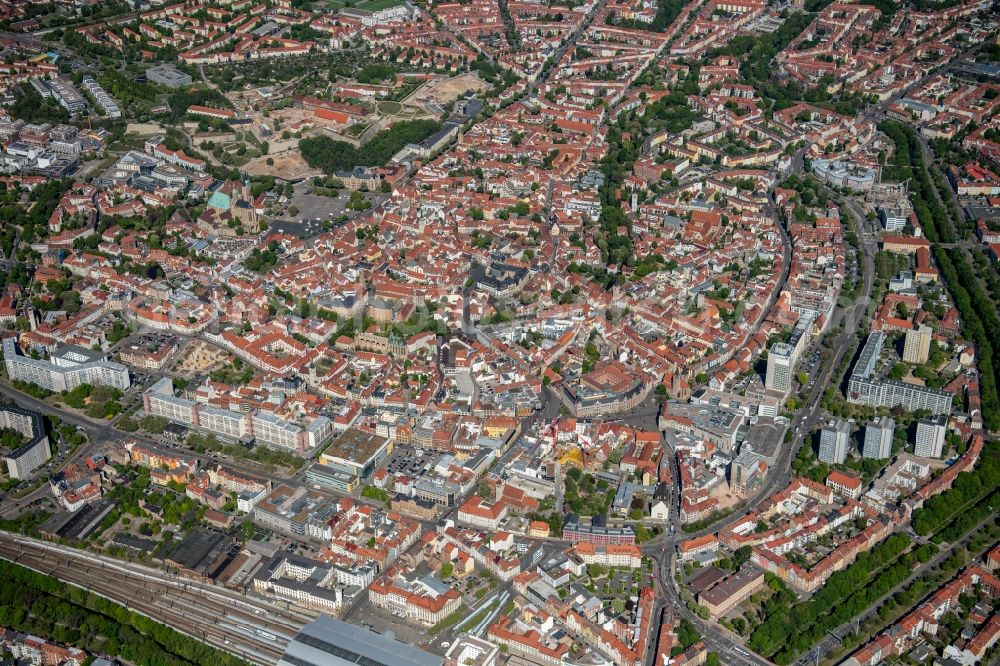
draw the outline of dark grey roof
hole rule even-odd
[[[108,357],[102,352],[71,344],[60,346],[51,357],[67,358],[78,363],[87,363],[103,361]]]
[[[6,411],[28,417],[31,421],[31,433],[30,437],[25,433],[21,433],[28,441],[7,456],[16,459],[23,455],[46,437],[46,432],[43,419],[42,414],[33,410],[29,410],[13,403],[8,404],[0,404],[0,410]]]
[[[303,628],[288,647],[278,666],[340,666],[360,664],[367,666],[442,666],[443,659],[408,645],[360,627],[343,622],[326,615],[321,615],[311,623]]]

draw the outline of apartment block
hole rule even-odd
[[[875,377],[874,372],[885,341],[885,334],[881,331],[872,331],[856,363],[849,381],[847,397],[849,402],[877,407],[903,407],[909,411],[926,410],[936,415],[943,414],[950,414],[952,405],[952,394],[945,391],[893,380],[882,380]]]
[[[110,386],[125,392],[130,386],[130,378],[128,368],[120,363],[110,361],[101,353],[70,345],[62,347],[50,356],[49,361],[22,356],[14,338],[5,338],[2,344],[5,365],[10,379],[35,384],[44,389],[55,392],[69,391],[82,384]]]
[[[842,464],[846,459],[848,451],[851,431],[849,422],[841,420],[821,428],[819,454],[819,460],[829,464]]]
[[[0,405],[0,428],[17,431],[28,441],[4,457],[11,479],[26,479],[52,457],[48,435],[47,437],[41,414],[13,405]]]
[[[903,356],[903,361],[908,363],[921,364],[927,362],[929,357],[930,343],[932,339],[932,332],[930,328],[926,326],[920,326],[920,328],[912,330],[906,332],[905,336]]]
[[[174,395],[173,382],[168,376],[158,381],[143,394],[144,413],[165,418],[170,421],[217,435],[232,440],[254,440],[270,446],[303,452],[327,442],[334,435],[333,421],[324,415],[317,416],[304,425],[292,422],[272,413],[260,410],[246,412],[203,404],[203,403]]]
[[[931,457],[938,458],[942,455],[945,442],[948,420],[947,416],[936,416],[938,417],[920,419],[917,424],[915,444],[915,455],[922,457]]]
[[[888,417],[882,416],[881,418],[868,424],[865,429],[865,434],[862,452],[863,457],[875,459],[886,459],[891,455],[895,424],[894,420]]]

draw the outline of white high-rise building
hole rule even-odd
[[[920,419],[917,424],[915,446],[915,455],[922,457],[933,457],[938,458],[942,456],[946,436],[948,417],[941,415],[936,417]]]
[[[929,357],[930,343],[932,339],[932,332],[930,328],[926,326],[922,326],[918,329],[910,330],[905,333],[904,349],[902,357],[903,361],[908,363],[921,364],[927,362]]]
[[[839,419],[836,423],[829,424],[821,429],[821,435],[819,453],[819,460],[829,464],[841,464],[846,460],[851,432],[849,422]]]
[[[794,359],[794,348],[786,343],[775,343],[768,352],[767,369],[765,380],[765,385],[767,389],[778,391],[786,394],[791,388]]]
[[[16,405],[0,405],[0,428],[17,431],[28,441],[4,457],[10,478],[15,479],[26,479],[52,457],[49,439],[45,431],[44,422],[40,413],[24,409]]]
[[[870,423],[866,426],[862,454],[864,458],[885,459],[891,455],[895,424],[893,419],[884,416],[879,419]]]

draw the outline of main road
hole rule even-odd
[[[87,435],[88,441],[72,459],[68,458],[57,467],[47,471],[48,475],[54,475],[74,460],[84,458],[96,452],[110,443],[122,441],[126,439],[134,439],[159,448],[178,449],[175,445],[135,433],[125,433],[116,429],[111,422],[95,421],[70,410],[55,406],[17,390],[0,380],[0,395],[8,398],[25,408],[58,418],[62,422],[78,427]],[[49,494],[47,483],[23,497],[15,499],[7,497],[0,509],[0,516],[10,517],[15,515],[23,509]],[[235,460],[225,459],[227,466],[252,476],[264,476],[263,471],[258,467]]]
[[[848,308],[838,310],[830,325],[835,328],[839,323],[844,326],[834,342],[832,354],[820,373],[812,382],[808,401],[792,420],[789,426],[794,431],[792,442],[783,449],[774,468],[761,490],[741,508],[738,515],[727,517],[699,531],[683,534],[679,518],[679,497],[677,497],[671,515],[674,536],[648,544],[642,550],[657,563],[656,569],[660,593],[666,600],[662,607],[668,612],[685,619],[695,626],[709,649],[719,654],[724,663],[740,666],[767,666],[771,662],[741,647],[741,638],[717,624],[703,620],[686,607],[675,579],[674,547],[677,541],[710,533],[752,511],[776,490],[788,484],[791,478],[790,467],[792,458],[822,417],[822,395],[830,382],[840,380],[833,374],[839,367],[844,356],[858,345],[858,328],[868,308],[875,279],[875,238],[868,228],[870,222],[856,211],[852,200],[847,206],[858,220],[861,244],[860,264],[863,275],[863,289],[857,301]],[[676,486],[678,482],[676,465],[672,463],[671,468]],[[646,663],[652,663],[652,654]]]

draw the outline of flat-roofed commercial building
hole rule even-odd
[[[161,65],[147,69],[145,73],[148,81],[174,88],[186,86],[191,84],[193,80],[191,76],[169,65]]]
[[[764,571],[755,565],[746,563],[735,573],[698,595],[698,603],[707,607],[712,617],[719,617],[725,614],[764,586],[765,582]]]
[[[379,464],[388,458],[393,449],[391,441],[374,433],[370,433],[354,428],[350,428],[334,440],[321,456],[321,462],[332,469],[356,476],[361,479],[368,478]]]
[[[306,473],[306,479],[308,483],[318,485],[347,493],[351,493],[357,488],[360,483],[357,476],[340,471],[319,463],[315,463],[309,467]]]
[[[659,425],[661,429],[672,429],[689,433],[714,443],[725,453],[731,453],[736,447],[739,431],[745,420],[744,413],[738,409],[730,409],[722,405],[685,403],[674,401],[664,403],[659,416]]]
[[[253,520],[259,525],[291,534],[302,535],[328,542],[332,534],[331,521],[337,511],[336,504],[329,502],[325,496],[309,491],[304,487],[281,483],[263,498],[257,500],[253,508]]]

